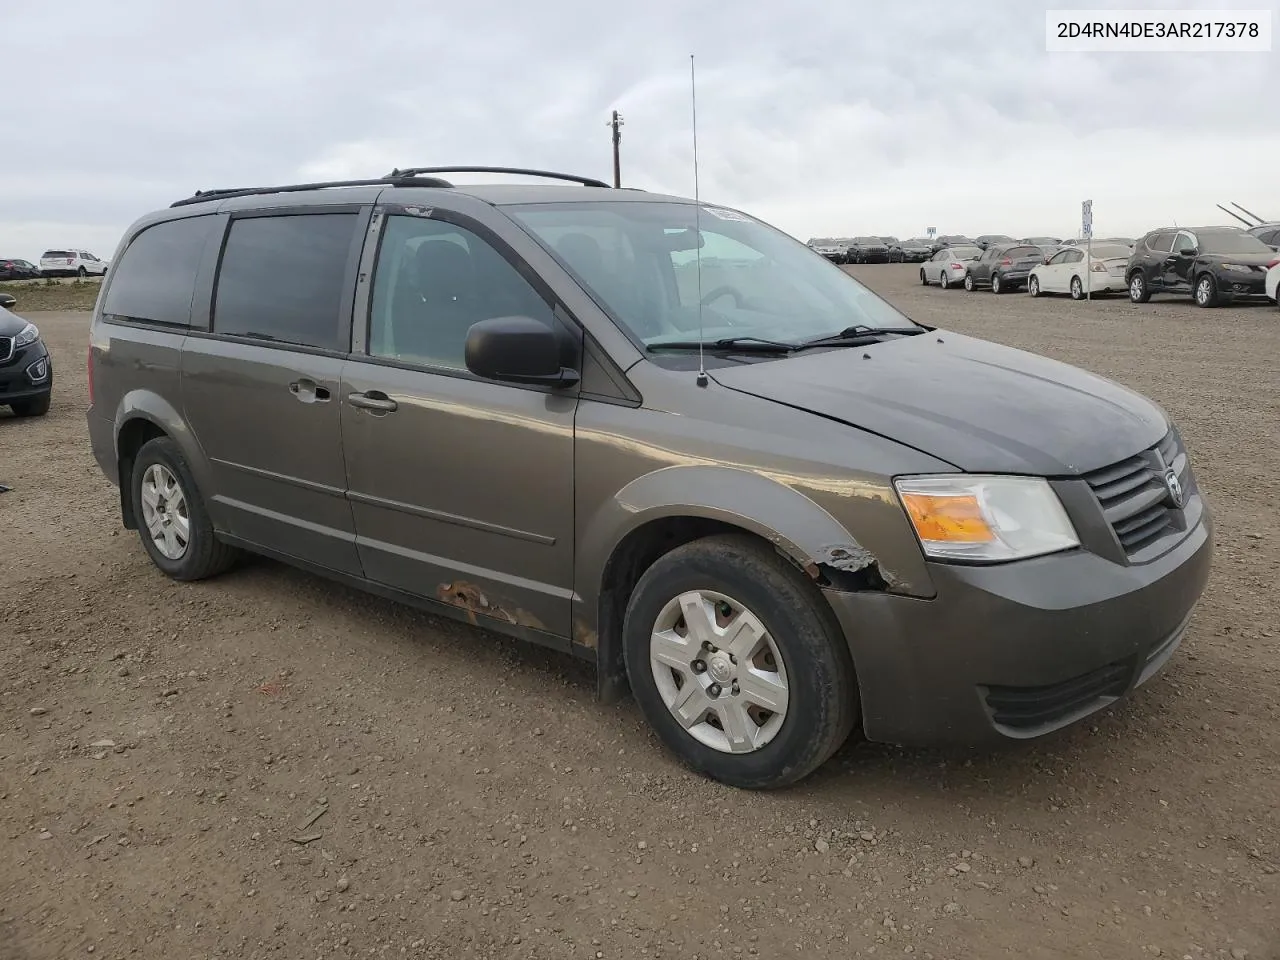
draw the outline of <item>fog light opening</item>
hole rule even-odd
[[[29,379],[33,384],[38,384],[48,379],[49,367],[47,358],[41,358],[29,366],[26,371]]]

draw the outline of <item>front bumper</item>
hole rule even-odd
[[[908,744],[984,744],[1037,737],[1072,724],[1123,697],[1154,675],[1177,648],[1208,578],[1213,549],[1212,521],[1206,508],[1200,521],[1171,551],[1146,564],[1124,566],[1082,550],[996,566],[929,565],[937,594],[931,601],[875,592],[825,591],[848,639],[859,679],[865,735],[871,740]]]
[[[1218,292],[1221,296],[1232,298],[1266,297],[1266,274],[1255,271],[1248,273],[1242,273],[1233,271],[1217,270],[1214,274]]]
[[[0,352],[0,406],[15,401],[19,402],[38,398],[51,392],[53,377],[53,362],[42,340],[37,339],[34,343],[15,350],[6,361]],[[44,376],[33,380],[33,369],[43,361]],[[8,353],[7,346],[3,352]]]
[[[851,258],[863,263],[885,263],[889,262],[889,254],[887,250],[874,250],[853,253]]]

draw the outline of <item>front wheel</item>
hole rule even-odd
[[[14,402],[9,405],[16,417],[43,417],[49,412],[51,405],[51,392],[35,399]]]
[[[217,539],[202,497],[179,446],[170,437],[157,437],[144,444],[134,460],[131,478],[132,505],[142,543],[155,565],[171,578],[182,581],[205,579],[227,570],[238,556],[238,551]]]
[[[1197,306],[1203,308],[1210,308],[1216,306],[1218,301],[1218,295],[1214,278],[1209,274],[1203,274],[1196,282],[1194,296]]]
[[[1139,271],[1132,274],[1129,280],[1129,285],[1128,289],[1131,302],[1136,304],[1149,302],[1151,294],[1149,288],[1142,273]]]
[[[858,694],[852,664],[838,626],[816,587],[774,550],[743,535],[717,535],[681,546],[659,559],[644,573],[632,594],[624,624],[625,663],[636,699],[663,742],[690,768],[728,785],[751,789],[777,788],[800,780],[822,765],[846,740],[858,714]]]
[[[1038,278],[1034,275],[1029,278],[1028,285],[1028,292],[1031,297],[1036,297],[1040,296],[1040,286]]]

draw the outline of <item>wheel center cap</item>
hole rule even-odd
[[[728,657],[722,653],[715,653],[708,662],[708,673],[715,682],[723,684],[730,680],[733,674],[733,667]]]

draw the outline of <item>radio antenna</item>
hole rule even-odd
[[[699,387],[706,387],[709,383],[705,367],[702,291],[701,249],[702,243],[700,227],[700,202],[697,145],[696,79],[694,55],[690,54],[693,161],[695,208],[695,249],[696,263],[699,357],[699,369],[696,382]]]

